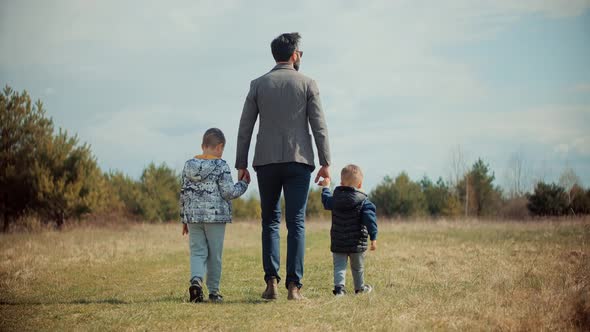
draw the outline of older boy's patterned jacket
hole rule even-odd
[[[234,185],[230,169],[227,163],[221,159],[201,159],[196,157],[186,162],[182,173],[182,183],[180,195],[180,215],[182,223],[231,223],[232,217],[232,213],[231,200],[241,196],[246,191],[248,184],[244,181],[240,181]]]

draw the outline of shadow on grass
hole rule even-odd
[[[191,304],[186,298],[168,296],[153,299],[139,300],[126,301],[115,298],[101,299],[78,299],[70,301],[47,301],[43,302],[39,301],[0,301],[0,305],[20,306],[39,305],[54,305],[58,304],[63,305],[88,305],[99,304],[122,305],[129,305],[141,303],[159,303],[166,302]],[[222,303],[215,303],[206,301],[202,303],[195,303],[195,305],[245,304],[255,304],[268,303],[270,302],[262,299],[237,299],[235,300],[226,300]]]

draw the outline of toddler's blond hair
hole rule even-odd
[[[358,165],[350,164],[346,166],[341,170],[341,181],[342,185],[347,186],[357,187],[361,183],[363,179],[363,174],[361,169]]]

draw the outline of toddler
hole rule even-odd
[[[372,286],[364,283],[364,264],[365,252],[368,246],[368,242],[370,238],[370,250],[376,250],[377,244],[377,234],[376,207],[368,198],[367,194],[362,191],[363,174],[359,167],[351,164],[343,168],[341,172],[341,185],[335,188],[333,195],[329,188],[330,180],[326,179],[320,182],[322,188],[322,202],[325,209],[332,211],[332,223],[330,232],[331,238],[331,250],[333,254],[334,276],[334,295],[341,296],[345,294],[345,279],[347,262],[350,258],[351,271],[354,283],[355,294],[362,293],[368,293],[372,291]]]

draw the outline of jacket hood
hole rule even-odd
[[[194,158],[189,161],[192,164],[191,167],[186,170],[185,176],[189,179],[194,182],[200,182],[206,180],[211,173],[218,167],[220,166],[220,159],[200,159]]]

